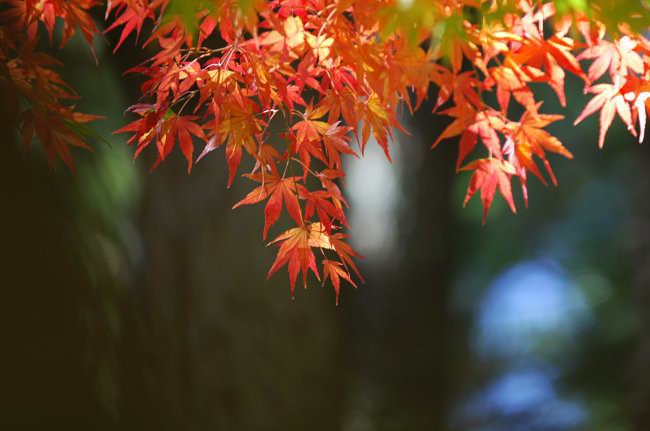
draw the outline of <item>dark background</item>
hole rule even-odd
[[[367,281],[356,290],[344,287],[339,308],[330,288],[321,288],[315,279],[291,301],[285,270],[266,281],[275,251],[262,242],[262,206],[229,209],[254,186],[241,177],[227,190],[223,151],[212,152],[187,175],[180,151],[149,175],[152,153],[134,162],[125,135],[111,136],[111,132],[125,124],[124,108],[136,101],[138,79],[119,75],[148,56],[130,42],[114,57],[102,41],[96,42],[101,66],[96,67],[87,47],[76,36],[60,55],[67,67],[66,77],[84,98],[80,110],[108,117],[95,125],[112,146],[97,144],[95,153],[75,151],[78,179],[61,166],[53,171],[39,148],[24,154],[10,124],[2,129],[5,151],[0,159],[1,213],[0,422],[5,429],[374,430],[650,430],[650,257],[648,145],[637,145],[616,119],[603,150],[597,150],[597,117],[574,128],[571,124],[587,101],[577,80],[567,80],[568,109],[560,108],[553,93],[541,88],[542,112],[562,112],[568,119],[549,128],[576,156],[572,161],[550,155],[560,187],[546,189],[534,178],[529,179],[530,205],[525,210],[516,179],[513,183],[519,214],[513,215],[497,196],[483,227],[478,196],[464,209],[460,208],[470,175],[454,173],[457,145],[448,141],[432,152],[428,149],[448,120],[432,116],[429,104],[404,123],[413,136],[397,135],[392,167],[371,148],[364,159],[347,167],[353,243],[368,258],[359,265]]]

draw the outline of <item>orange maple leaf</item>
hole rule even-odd
[[[295,282],[300,271],[302,272],[304,286],[306,289],[307,273],[310,268],[319,281],[320,276],[316,267],[314,254],[310,248],[315,247],[325,249],[333,249],[330,239],[321,223],[316,222],[287,230],[267,245],[279,243],[280,248],[273,264],[268,273],[267,279],[271,277],[275,272],[288,263],[288,270],[290,278],[292,298],[295,290]]]
[[[564,147],[560,140],[553,136],[542,128],[556,121],[563,119],[562,115],[539,114],[534,115],[527,111],[522,116],[519,122],[513,122],[508,125],[511,132],[508,148],[503,149],[510,156],[509,161],[515,168],[522,182],[522,188],[524,192],[524,198],[527,206],[526,170],[531,171],[545,185],[547,184],[540,172],[533,158],[534,154],[542,160],[553,183],[557,187],[557,181],[546,158],[545,150],[560,154],[569,159],[573,158],[571,152]]]
[[[577,60],[570,51],[577,48],[579,44],[571,39],[555,35],[546,40],[536,37],[527,40],[518,51],[511,56],[512,63],[507,59],[508,64],[522,65],[521,69],[533,80],[547,82],[555,91],[563,107],[567,104],[564,91],[565,69],[587,81],[587,77],[582,70]],[[544,75],[540,77],[539,72],[544,67],[545,71]]]
[[[304,114],[301,114],[302,120],[295,123],[292,127],[296,134],[296,144],[298,152],[303,143],[307,142],[320,140],[321,136],[327,132],[331,125],[326,122],[317,120],[325,115],[329,109],[326,105],[322,105],[314,110],[311,105],[311,104],[305,108]]]
[[[501,131],[505,126],[503,121],[499,112],[491,110],[483,111],[476,111],[472,108],[467,107],[463,109],[457,106],[442,112],[444,114],[455,116],[457,117],[442,133],[437,139],[432,146],[433,149],[439,144],[441,140],[453,137],[460,134],[459,151],[456,168],[457,170],[461,167],[462,162],[474,149],[478,142],[479,135],[483,144],[489,152],[492,157],[502,158],[502,153],[499,136],[497,134],[497,130]]]

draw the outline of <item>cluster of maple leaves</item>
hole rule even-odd
[[[404,107],[413,112],[426,97],[431,83],[438,88],[434,112],[454,119],[433,144],[460,135],[457,170],[473,172],[464,204],[479,190],[485,218],[497,189],[516,213],[511,187],[512,177],[518,177],[526,204],[528,171],[546,185],[540,162],[553,184],[557,182],[545,153],[550,152],[571,158],[571,152],[543,128],[564,116],[543,113],[530,84],[547,83],[565,106],[564,82],[567,71],[584,79],[586,93],[595,94],[574,123],[594,113],[600,113],[600,148],[616,113],[634,136],[644,139],[646,101],[650,95],[650,41],[624,24],[608,29],[598,18],[598,8],[559,14],[556,5],[537,1],[453,0],[400,2],[391,0],[281,0],[185,2],[184,15],[170,13],[176,0],[108,0],[106,6],[107,31],[121,31],[115,50],[131,35],[138,37],[148,20],[154,25],[143,44],[155,44],[158,52],[147,62],[130,70],[145,77],[141,102],[127,109],[139,118],[116,132],[131,132],[136,156],[152,145],[161,163],[178,144],[188,163],[188,171],[208,153],[224,146],[230,185],[245,154],[255,165],[245,176],[259,184],[234,207],[265,202],[263,239],[285,210],[296,225],[269,243],[279,247],[268,276],[287,265],[292,293],[299,273],[306,285],[309,270],[320,280],[317,255],[325,282],[329,277],[338,298],[342,279],[356,287],[352,272],[361,278],[352,257],[361,257],[345,241],[346,203],[339,186],[345,179],[341,154],[360,156],[372,135],[390,161],[389,140]],[[0,0],[0,82],[16,115],[19,132],[26,148],[36,135],[54,165],[57,156],[73,169],[69,146],[86,147],[84,123],[98,117],[77,112],[71,103],[77,96],[56,72],[58,61],[36,50],[39,23],[43,23],[51,41],[57,17],[63,21],[61,47],[78,28],[91,47],[97,29],[88,11],[101,3],[96,0]],[[512,100],[525,110],[518,120],[508,118]],[[488,92],[496,95],[497,107],[486,102]],[[276,132],[284,144],[278,147],[269,137]],[[467,156],[481,153],[485,156],[465,163]],[[203,145],[197,157],[195,145]]]

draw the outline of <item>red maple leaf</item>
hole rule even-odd
[[[242,205],[254,204],[260,202],[269,198],[264,211],[265,217],[265,223],[263,237],[265,240],[269,228],[279,219],[283,206],[283,200],[289,214],[299,225],[303,225],[303,218],[298,199],[298,185],[299,177],[290,177],[284,178],[279,176],[277,172],[263,172],[252,174],[246,174],[247,177],[262,184],[252,191],[243,199],[232,207],[234,209]]]
[[[339,303],[340,287],[340,278],[342,278],[349,282],[352,286],[356,288],[357,286],[352,280],[349,273],[343,268],[340,262],[334,261],[327,259],[323,259],[322,263],[323,265],[323,286],[328,277],[330,278],[335,291],[336,299],[336,305],[340,304]]]
[[[511,176],[516,173],[515,169],[509,162],[493,158],[474,160],[459,170],[464,171],[474,171],[463,204],[464,207],[475,192],[482,190],[480,195],[483,202],[484,212],[482,223],[485,224],[488,211],[493,199],[497,186],[500,192],[514,213],[516,213],[516,208],[513,199],[510,180]]]

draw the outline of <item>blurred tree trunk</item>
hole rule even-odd
[[[0,360],[1,391],[0,424],[8,429],[41,428],[45,424],[52,428],[82,429],[91,425],[95,418],[103,417],[102,407],[95,394],[95,372],[88,367],[89,329],[84,323],[84,313],[93,300],[93,283],[85,267],[84,257],[80,251],[74,208],[70,203],[68,190],[75,186],[68,172],[55,174],[39,156],[23,154],[15,143],[11,122],[8,127],[0,127],[0,139],[5,143],[0,163],[0,175],[2,202],[0,221],[2,228],[2,250],[0,257],[2,272],[2,299],[0,309],[0,337],[2,341],[2,354]]]
[[[454,159],[453,146],[442,146],[434,151],[428,149],[443,128],[442,120],[431,120],[431,106],[423,106],[406,127],[414,136],[400,136],[403,202],[397,225],[396,243],[386,263],[366,261],[361,265],[367,283],[355,294],[346,296],[344,306],[350,331],[347,343],[352,351],[353,362],[359,366],[348,370],[351,385],[349,390],[359,412],[348,414],[348,430],[368,425],[368,429],[429,429],[442,430],[446,428],[446,411],[449,401],[449,334],[451,330],[448,302],[455,261],[454,229],[451,201]]]
[[[633,275],[633,293],[639,306],[638,311],[640,322],[636,352],[633,355],[627,378],[630,383],[631,392],[630,396],[634,428],[639,431],[650,429],[650,357],[650,228],[650,203],[647,198],[650,194],[650,178],[646,176],[645,178],[639,178],[638,197],[639,207],[634,209],[634,218],[630,224],[637,246],[629,260],[636,263]],[[642,166],[647,167],[650,163],[650,150],[646,147],[634,149],[641,152]]]

